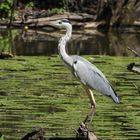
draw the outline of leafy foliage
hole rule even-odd
[[[10,15],[11,9],[10,11],[11,7],[11,6],[13,2],[13,0],[3,0],[0,4],[0,16],[5,18],[10,16]]]
[[[26,4],[26,9],[32,9],[34,7],[34,3],[32,2],[30,2]]]

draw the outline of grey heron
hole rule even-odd
[[[120,103],[120,100],[118,96],[113,88],[103,73],[94,65],[82,57],[81,57],[77,55],[68,55],[65,48],[67,43],[71,38],[72,34],[72,26],[68,19],[63,19],[54,22],[53,25],[54,26],[61,28],[66,29],[66,33],[59,41],[58,47],[59,51],[59,54],[61,58],[68,67],[72,72],[77,79],[81,82],[85,89],[87,94],[89,97],[91,105],[91,109],[84,121],[85,124],[88,119],[91,121],[95,112],[96,106],[96,104],[94,96],[92,90],[93,89],[103,94],[111,97],[115,103]]]

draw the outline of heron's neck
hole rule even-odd
[[[71,57],[67,54],[66,49],[67,48],[65,48],[68,41],[70,40],[72,32],[72,27],[70,24],[70,26],[66,28],[66,32],[65,36],[64,36],[60,39],[58,47],[60,56],[61,56],[61,58],[64,62],[66,64],[69,66],[72,66],[72,61]]]

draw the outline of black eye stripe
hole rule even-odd
[[[70,23],[70,21],[66,19],[62,19],[62,22],[69,23]]]

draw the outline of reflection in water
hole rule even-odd
[[[96,35],[86,35],[82,33],[80,34],[74,33],[72,38],[68,45],[68,51],[70,54],[89,55],[87,54],[96,55],[104,55],[119,56],[123,56],[134,55],[126,48],[128,47],[132,48],[139,53],[140,52],[140,48],[139,46],[140,42],[139,37],[140,39],[140,34],[122,34],[115,32],[109,32],[108,34]],[[23,32],[16,30],[12,30],[11,32],[7,31],[2,31],[0,32],[1,36],[0,41],[2,42],[3,38],[10,38],[8,42],[7,40],[3,45],[4,46],[12,46],[12,50],[14,54],[19,55],[48,55],[57,54],[57,46],[60,35],[56,33],[52,32],[48,33],[48,32],[37,31],[33,31],[29,30],[28,32]]]

